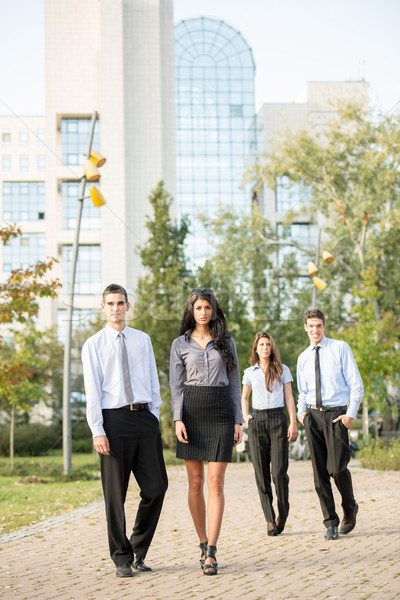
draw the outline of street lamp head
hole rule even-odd
[[[313,282],[317,289],[321,291],[325,289],[327,287],[327,283],[323,280],[317,276],[313,276],[312,279]]]
[[[91,185],[89,190],[91,199],[92,199],[93,204],[95,207],[99,207],[104,205],[107,203],[106,202],[103,196],[100,191],[95,185]]]
[[[318,272],[318,268],[314,262],[310,261],[307,265],[307,270],[310,276],[313,276],[317,274]]]
[[[97,181],[100,179],[100,175],[95,164],[89,159],[87,159],[85,163],[85,176],[88,182],[89,181]]]
[[[325,262],[327,263],[331,263],[333,261],[333,257],[330,252],[326,251],[323,251],[322,253],[322,257]]]
[[[90,160],[94,163],[96,167],[100,168],[101,167],[105,164],[106,160],[106,158],[96,151],[95,150],[91,150],[90,155]]]

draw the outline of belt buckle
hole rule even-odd
[[[130,406],[130,410],[133,411],[134,410],[133,405],[133,403],[132,403],[128,406]]]

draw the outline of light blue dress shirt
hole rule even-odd
[[[320,348],[319,353],[321,380],[322,407],[348,406],[346,415],[355,418],[363,396],[363,383],[351,349],[346,342],[324,337],[318,345]],[[307,412],[307,404],[316,406],[315,379],[315,346],[311,345],[298,357],[297,368],[297,384],[299,393],[298,402],[298,415]]]
[[[252,388],[252,408],[259,410],[275,408],[280,408],[284,406],[284,401],[283,384],[293,381],[289,368],[286,365],[282,365],[282,376],[280,382],[275,382],[271,392],[267,391],[264,373],[257,362],[257,364],[246,369],[243,376],[242,382],[243,384]]]
[[[118,330],[107,325],[103,329],[86,340],[82,349],[82,355],[86,400],[86,409],[88,423],[94,437],[105,435],[103,424],[102,409],[116,409],[126,405],[119,334]],[[159,411],[162,403],[156,366],[152,345],[149,337],[146,333],[126,326],[122,331],[127,352],[134,403],[148,403],[150,412],[159,419]]]

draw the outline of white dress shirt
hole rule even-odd
[[[320,348],[319,353],[321,380],[322,407],[348,406],[346,415],[355,418],[363,396],[363,383],[351,349],[346,342],[324,337],[318,345]],[[316,406],[315,379],[315,346],[311,345],[298,357],[297,368],[297,384],[299,393],[298,402],[298,415],[307,412],[307,404]]]
[[[258,363],[250,367],[245,370],[242,381],[243,384],[252,388],[252,408],[255,409],[260,410],[276,408],[280,408],[284,406],[284,401],[283,384],[293,381],[289,368],[285,365],[282,365],[282,372],[281,381],[276,381],[270,393],[266,387],[265,374]]]
[[[127,404],[125,396],[121,354],[121,344],[118,330],[106,325],[104,329],[87,339],[82,348],[82,357],[86,398],[87,421],[94,437],[105,435],[103,424],[102,409],[117,409]],[[134,403],[148,403],[150,412],[159,419],[159,411],[162,403],[156,366],[152,345],[149,337],[146,333],[126,326],[122,331],[127,352]]]

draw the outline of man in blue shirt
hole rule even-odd
[[[304,327],[309,337],[311,345],[298,357],[297,368],[297,383],[299,392],[298,405],[298,419],[304,425],[308,441],[313,469],[315,489],[319,498],[326,528],[325,539],[337,539],[339,533],[347,534],[355,528],[358,505],[354,498],[351,475],[347,467],[350,459],[348,430],[357,413],[363,394],[363,384],[351,350],[346,342],[328,338],[324,335],[326,327],[324,314],[317,308],[306,310]],[[335,504],[330,479],[333,478],[342,498],[343,517],[341,527],[338,532],[339,518],[335,510]]]
[[[126,326],[126,315],[130,307],[125,288],[112,283],[104,291],[101,307],[107,319],[106,326],[86,341],[82,349],[82,354],[87,410],[87,419],[93,435],[94,448],[100,454],[101,474],[105,502],[110,554],[116,566],[116,577],[133,577],[132,566],[139,571],[151,571],[144,561],[158,522],[167,486],[167,476],[163,457],[159,418],[159,411],[162,403],[154,354],[149,336],[143,332]],[[129,540],[126,535],[124,506],[131,471],[139,485],[141,498],[137,512],[132,534]]]

